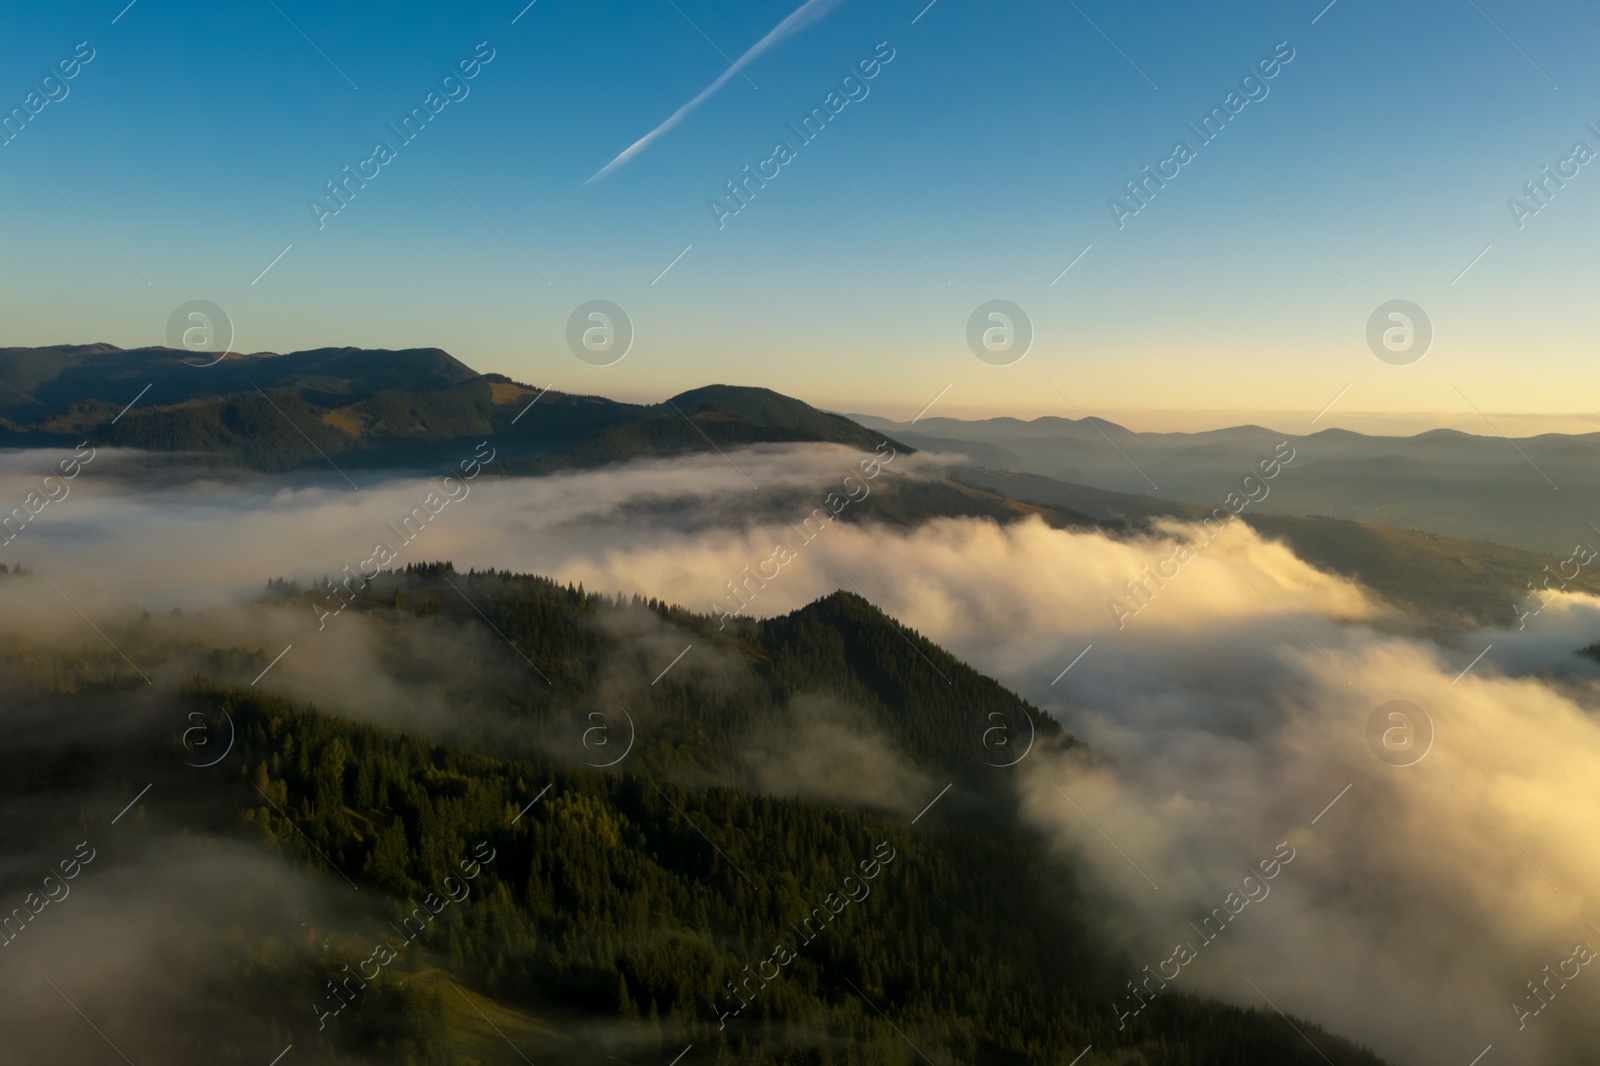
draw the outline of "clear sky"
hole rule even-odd
[[[1317,411],[1350,383],[1329,423],[1349,412],[1594,412],[1600,404],[1582,384],[1591,365],[1600,163],[1581,167],[1519,230],[1506,201],[1585,141],[1598,152],[1600,3],[1443,0],[1397,5],[1361,0],[1134,5],[1095,0],[993,4],[962,0],[818,0],[699,104],[596,182],[594,174],[704,90],[800,7],[801,0],[547,0],[482,3],[135,0],[11,6],[0,19],[0,112],[55,94],[0,151],[3,344],[163,343],[170,312],[189,299],[213,300],[233,317],[239,350],[440,346],[477,368],[560,389],[645,399],[715,381],[768,386],[830,408],[910,417],[942,391],[938,414],[1068,414],[1097,411]],[[564,339],[572,310],[597,297],[624,307],[638,336],[625,360],[604,368],[578,361]],[[969,315],[988,299],[1012,300],[1030,316],[1037,337],[1025,359],[1004,367],[979,361],[965,339]],[[1420,304],[1437,334],[1427,358],[1406,367],[1379,362],[1364,337],[1372,310],[1394,298]],[[1120,230],[1106,203],[1182,140],[1194,155]],[[1209,144],[1190,129],[1280,45],[1293,55]],[[863,60],[894,53],[809,145],[790,129]],[[777,140],[794,154],[739,213],[718,221],[707,204],[729,180],[773,157]],[[321,227],[308,204],[347,164],[377,175]],[[433,91],[458,94],[407,144],[389,128]],[[65,82],[40,83],[85,40],[94,57]],[[493,49],[471,80],[441,87],[445,74]],[[365,164],[381,140],[395,151],[388,163]]]

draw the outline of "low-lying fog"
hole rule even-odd
[[[1589,976],[1579,942],[1600,948],[1600,851],[1600,727],[1594,718],[1600,669],[1573,651],[1600,638],[1600,601],[1560,596],[1523,631],[1483,631],[1435,644],[1354,583],[1318,572],[1237,522],[1209,543],[1188,525],[1133,539],[959,518],[901,531],[814,517],[812,508],[939,471],[936,457],[899,455],[874,482],[845,481],[862,456],[836,446],[769,447],[544,478],[357,477],[358,491],[334,474],[176,481],[142,476],[140,455],[103,451],[67,491],[39,488],[61,455],[21,452],[0,457],[0,509],[21,506],[30,492],[57,493],[0,552],[37,576],[0,582],[0,633],[92,642],[90,627],[138,612],[203,611],[218,643],[321,649],[285,658],[260,684],[336,711],[380,718],[407,701],[372,663],[359,618],[330,625],[248,607],[270,577],[309,579],[357,568],[385,543],[395,566],[434,560],[547,575],[597,591],[649,594],[707,613],[782,614],[839,588],[856,589],[887,612],[1043,707],[1091,746],[1086,756],[1025,758],[1013,771],[1026,811],[1088,869],[1108,939],[1176,987],[1310,1018],[1399,1062],[1469,1063],[1492,1043],[1491,1062],[1583,1063],[1600,1031],[1600,974]],[[1162,564],[1137,613],[1119,617],[1107,604]],[[15,997],[0,1018],[8,1028],[30,1009]],[[78,919],[87,937],[99,912],[87,907]],[[1131,992],[1107,1014],[1138,1009]]]

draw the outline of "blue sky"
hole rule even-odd
[[[1349,382],[1350,411],[1590,411],[1600,407],[1575,383],[1591,363],[1590,297],[1600,164],[1586,166],[1519,231],[1505,201],[1583,138],[1600,151],[1600,95],[1588,45],[1600,32],[1600,3],[1425,2],[1398,7],[1357,0],[1307,3],[1141,6],[1106,3],[843,0],[822,19],[752,61],[676,127],[596,184],[588,178],[711,82],[796,8],[800,0],[537,0],[513,25],[523,3],[173,2],[120,0],[11,9],[0,23],[0,108],[16,107],[83,40],[96,55],[0,154],[5,344],[161,343],[173,308],[203,298],[229,310],[241,349],[442,346],[477,368],[559,388],[644,399],[715,381],[766,385],[832,408],[910,416],[942,390],[939,413],[1070,413],[1051,383],[1082,410],[1317,410]],[[616,301],[633,317],[638,341],[620,364],[592,368],[565,348],[567,315],[594,297]],[[1412,367],[1379,363],[1362,339],[1372,309],[1396,297],[1421,304],[1438,332],[1431,353]],[[995,297],[1015,301],[1032,317],[1038,339],[1023,361],[1000,368],[975,359],[964,339],[968,314]],[[1209,110],[1282,41],[1296,54],[1213,143],[1201,147],[1184,124]],[[788,129],[885,40],[895,56],[812,144],[801,146]],[[411,145],[387,130],[486,40],[495,56]],[[794,160],[720,231],[706,202],[783,138],[797,148]],[[1119,231],[1105,203],[1184,138],[1198,156]],[[321,231],[306,202],[383,139],[399,151]]]

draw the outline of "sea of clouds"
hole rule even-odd
[[[1056,716],[1088,749],[1025,759],[1012,771],[1025,813],[1082,866],[1107,944],[1128,954],[1131,981],[1186,942],[1202,948],[1196,928],[1282,842],[1296,857],[1171,984],[1263,1010],[1280,1008],[1371,1046],[1393,1062],[1469,1063],[1490,1044],[1493,1063],[1583,1063],[1600,1029],[1600,978],[1583,972],[1537,1000],[1527,982],[1544,980],[1581,940],[1600,948],[1600,794],[1600,668],[1573,653],[1600,638],[1600,600],[1559,594],[1530,629],[1432,635],[1355,583],[1318,571],[1237,522],[1201,551],[1193,528],[1176,524],[1137,536],[1052,528],[1032,518],[1002,527],[981,519],[938,519],[909,530],[833,520],[748,600],[747,615],[780,615],[841,588],[857,589],[879,607]],[[0,581],[0,636],[94,641],[85,618],[104,625],[145,612],[200,611],[218,643],[304,646],[262,680],[263,687],[359,716],[412,726],[446,710],[447,695],[397,690],[377,633],[357,616],[318,622],[250,605],[269,577],[313,579],[364,559],[437,480],[428,473],[363,478],[357,491],[335,476],[146,478],[138,454],[107,453],[0,555],[49,580]],[[768,559],[861,456],[833,446],[773,446],[532,479],[481,477],[401,552],[399,563],[449,559],[457,566],[540,573],[596,591],[651,595],[708,613],[755,561]],[[1407,767],[1380,760],[1367,739],[1374,710],[1391,699],[1417,704],[1434,733],[1425,757]],[[1107,601],[1186,541],[1197,555],[1121,630]],[[0,456],[0,500],[24,497],[56,457],[22,452]],[[462,648],[434,649],[441,663],[468,654],[514,673],[512,652],[465,633]],[[940,476],[938,457],[902,455],[879,482]]]

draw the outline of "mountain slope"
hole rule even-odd
[[[230,1063],[263,1062],[291,1043],[298,1062],[514,1063],[536,1048],[556,1061],[661,1065],[691,1046],[707,1061],[805,1065],[909,1063],[914,1047],[942,1062],[1044,1063],[1138,1061],[1157,1066],[1376,1065],[1376,1058],[1306,1023],[1279,1018],[1172,991],[1123,1028],[1110,1008],[1133,965],[1103,951],[1069,866],[1014,816],[1010,772],[985,760],[980,726],[1027,705],[854,595],[835,594],[783,618],[730,625],[665,604],[610,600],[522,574],[459,574],[439,563],[384,576],[353,607],[380,628],[395,680],[418,668],[412,642],[453,648],[457,671],[440,681],[463,716],[472,697],[499,706],[510,729],[491,738],[457,722],[455,742],[332,717],[248,683],[272,651],[216,656],[197,678],[198,649],[150,618],[107,631],[156,681],[146,687],[110,648],[13,647],[0,661],[0,681],[35,718],[0,751],[0,802],[38,817],[0,821],[7,848],[84,831],[107,847],[94,876],[110,883],[148,857],[188,874],[195,856],[248,847],[284,874],[205,882],[226,904],[221,933],[179,909],[160,950],[192,961],[141,987],[95,990],[83,1007],[144,1060]],[[885,775],[888,754],[905,760],[915,793],[885,805],[821,791],[799,796],[731,784],[754,729],[824,700],[831,709],[783,736],[792,746],[832,726],[882,738],[858,772]],[[229,725],[235,742],[203,772],[174,758],[173,722]],[[581,764],[615,752],[586,743],[594,713],[632,707],[638,743],[609,770]],[[95,1036],[85,1027],[53,1045],[72,1061],[90,1061]],[[480,632],[497,661],[478,660],[452,632]],[[312,901],[292,913],[281,901],[285,875]],[[1071,743],[1035,709],[1041,746]],[[0,873],[0,889],[17,889],[33,877],[32,867]],[[301,612],[301,597],[276,586],[280,609]],[[657,673],[687,640],[692,656]]]
[[[447,388],[477,378],[477,373],[440,349],[376,350],[329,348],[286,354],[231,355],[209,366],[217,356],[156,347],[130,350],[101,344],[40,349],[0,349],[1,416],[19,421],[35,411],[60,412],[76,404],[99,402],[120,408],[149,384],[152,402],[167,406],[206,397],[265,390],[291,391],[302,398],[326,406],[361,399],[386,390],[422,392]],[[17,397],[26,394],[31,405]]]
[[[104,344],[0,351],[0,445],[21,447],[74,444],[88,436],[98,444],[180,453],[207,464],[273,471],[320,467],[401,467],[452,464],[492,437],[506,472],[531,473],[772,442],[828,442],[869,450],[886,440],[881,434],[765,389],[719,385],[696,389],[658,404],[640,405],[529,388],[501,375],[481,375],[440,349],[374,350],[331,348],[291,353],[230,354],[220,360],[162,347],[126,351]]]
[[[659,457],[767,443],[822,442],[843,444],[868,451],[889,439],[837,415],[828,414],[767,389],[718,385],[691,390],[654,406],[637,409],[635,417],[615,423],[526,465],[527,473],[572,467],[588,467],[640,457]]]
[[[1508,626],[1517,620],[1514,603],[1529,609],[1530,582],[1543,590],[1546,577],[1570,572],[1560,566],[1563,557],[1480,541],[1466,541],[1415,530],[1400,530],[1318,514],[1294,515],[1257,513],[1253,506],[1239,516],[1263,537],[1284,542],[1299,558],[1323,570],[1355,580],[1394,605],[1413,611],[1430,623],[1449,627],[1487,625]],[[1123,520],[1137,527],[1165,517],[1195,523],[1213,515],[1212,508],[1075,484],[1036,475],[1008,473],[982,469],[953,470],[953,478],[1054,510],[1064,509],[1102,524]],[[1579,570],[1567,588],[1600,596],[1600,573]],[[1289,467],[1274,484],[1288,481],[1295,473]]]

